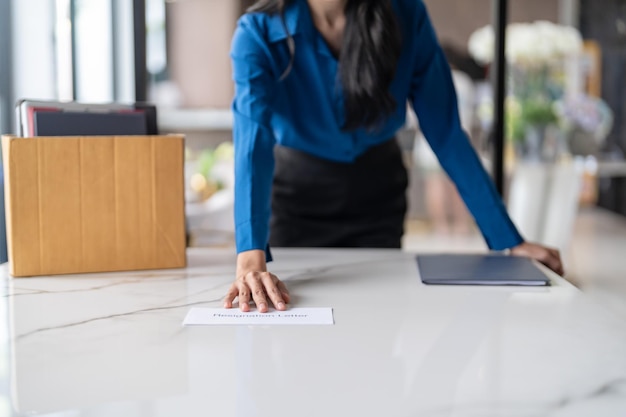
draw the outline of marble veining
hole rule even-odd
[[[197,306],[212,303],[220,300],[209,300],[183,304],[163,306],[144,309],[100,317],[96,317],[80,321],[57,326],[36,329],[24,334],[19,334],[14,337],[16,341],[41,332],[62,329],[81,325],[101,320],[105,320],[124,317],[143,313],[156,312],[164,310],[176,309]]]
[[[296,306],[334,307],[335,326],[240,327],[182,328],[182,320],[191,306],[219,307],[235,272],[235,254],[227,250],[192,249],[187,269],[18,279],[9,279],[5,265],[1,269],[0,307],[6,312],[8,334],[0,347],[10,354],[0,356],[0,369],[11,370],[5,381],[10,387],[12,416],[56,415],[79,417],[207,416],[274,416],[288,413],[303,416],[412,416],[445,417],[626,416],[626,324],[556,275],[550,288],[474,287],[432,287],[421,284],[413,254],[390,250],[275,250],[272,271],[286,281]]]
[[[120,285],[124,285],[132,283],[136,283],[140,281],[140,279],[136,279],[132,280],[122,280],[101,285],[93,287],[85,288],[74,289],[62,291],[41,290],[22,288],[15,286],[12,287],[13,293],[7,294],[3,297],[15,297],[29,295],[45,294],[64,293],[80,292],[100,290],[101,289]]]

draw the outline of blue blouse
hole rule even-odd
[[[499,196],[460,125],[456,96],[449,67],[437,40],[425,7],[421,0],[392,0],[402,35],[402,50],[390,91],[398,104],[397,109],[376,132],[360,129],[348,132],[342,131],[344,120],[344,102],[337,80],[338,62],[315,27],[306,0],[295,0],[286,9],[284,15],[285,23],[295,42],[295,60],[289,76],[279,80],[291,61],[285,28],[279,16],[260,13],[245,14],[240,19],[233,38],[231,52],[235,93],[233,105],[234,121],[235,173],[235,216],[237,252],[268,248],[271,189],[274,167],[273,146],[277,144],[297,149],[325,159],[350,163],[369,148],[390,139],[405,124],[406,108],[401,104],[410,101],[419,119],[421,129],[444,169],[452,179],[477,223],[489,247],[498,250],[514,247],[522,242],[522,238],[511,221]]]

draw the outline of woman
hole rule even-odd
[[[290,299],[285,284],[267,270],[266,260],[270,260],[269,246],[354,247],[400,247],[406,203],[407,176],[394,135],[405,122],[405,103],[409,100],[419,117],[422,130],[442,165],[455,183],[491,249],[503,250],[537,259],[562,275],[562,267],[558,251],[524,241],[509,218],[499,197],[460,125],[455,94],[449,69],[421,0],[260,0],[240,20],[233,39],[231,52],[235,85],[234,113],[235,177],[235,210],[237,255],[237,275],[225,298],[224,307],[231,308],[236,297],[241,311],[249,311],[252,300],[262,313],[272,306],[283,311]]]

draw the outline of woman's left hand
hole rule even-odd
[[[559,250],[553,248],[549,248],[538,244],[527,242],[525,242],[511,249],[511,254],[517,256],[523,256],[534,259],[545,265],[553,271],[562,276],[564,275],[564,271]]]

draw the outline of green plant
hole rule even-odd
[[[554,110],[553,102],[540,99],[527,99],[522,104],[522,121],[525,126],[532,125],[548,125],[557,122],[557,116]]]
[[[215,164],[216,160],[214,151],[210,149],[206,149],[201,152],[198,158],[197,163],[197,171],[201,174],[207,179],[210,177],[211,170]]]
[[[513,142],[521,142],[524,138],[524,126],[522,116],[522,109],[519,101],[510,96],[506,102],[506,116],[505,120],[506,124],[506,137]]]

